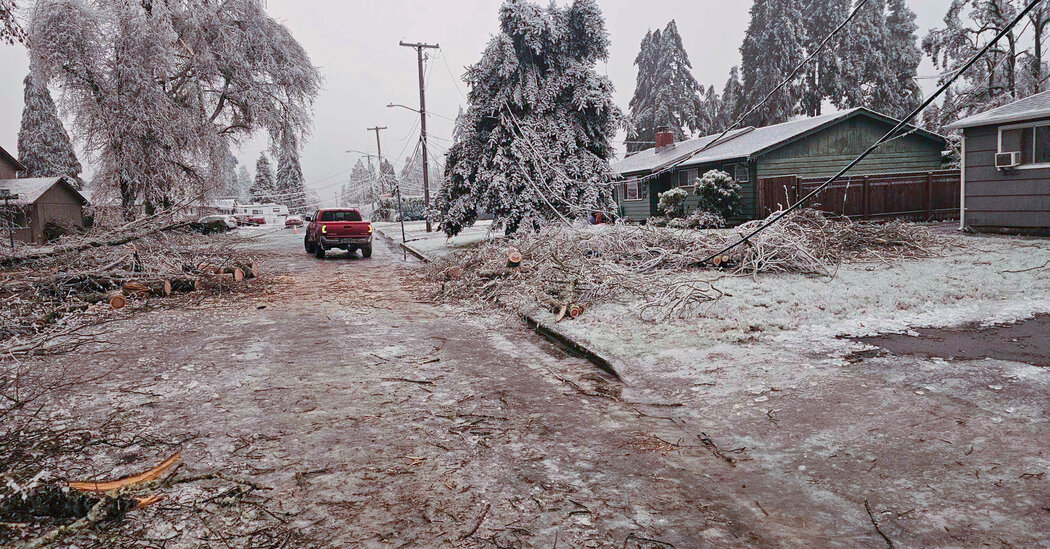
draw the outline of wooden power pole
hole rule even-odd
[[[408,47],[416,49],[417,53],[420,103],[421,133],[422,159],[424,200],[426,208],[430,209],[429,176],[429,167],[426,116],[424,66],[423,49],[438,49],[439,45],[435,44],[433,45],[422,43],[407,43],[401,40],[400,45],[404,47]],[[426,230],[428,233],[432,232],[431,222],[429,216],[426,217]]]
[[[380,183],[382,193],[386,192],[382,174],[382,157],[381,148],[380,131],[388,129],[387,127],[377,127],[379,126],[366,129],[369,131],[374,131],[376,136],[378,160],[379,166],[378,179]]]

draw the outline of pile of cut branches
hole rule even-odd
[[[236,248],[237,238],[232,236],[203,236],[187,224],[154,217],[149,222],[132,224],[104,231],[96,231],[64,239],[52,247],[23,248],[19,254],[0,257],[0,350],[5,355],[39,352],[41,342],[88,325],[102,323],[112,311],[134,306],[156,298],[162,299],[191,294],[235,292],[246,288],[244,281],[256,277],[260,271],[254,259]]]
[[[831,219],[814,210],[801,210],[792,214],[743,245],[709,263],[704,260],[753,230],[760,221],[742,225],[735,230],[705,231],[622,225],[581,229],[553,226],[539,233],[521,235],[510,241],[489,241],[477,247],[454,253],[430,266],[427,278],[441,285],[436,297],[466,303],[495,303],[526,311],[538,306],[550,309],[559,321],[600,303],[616,300],[639,301],[646,305],[638,311],[646,318],[661,319],[689,316],[699,305],[723,297],[714,285],[721,277],[772,273],[833,276],[841,263],[913,258],[932,255],[945,246],[945,242],[923,226],[899,222],[870,224]]]

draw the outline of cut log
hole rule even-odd
[[[107,300],[110,306],[114,310],[118,310],[122,309],[127,306],[127,300],[121,291],[116,291],[109,294]]]
[[[507,266],[511,268],[519,267],[523,260],[522,254],[518,250],[514,248],[510,248],[507,252]]]
[[[165,297],[170,295],[172,291],[170,282],[165,280],[126,282],[122,287],[123,293],[128,296],[137,298],[156,297]]]
[[[576,319],[580,317],[584,313],[585,309],[582,305],[578,304],[573,304],[568,307],[568,314],[571,318]]]
[[[240,268],[234,268],[233,273],[235,281],[240,282],[245,280],[245,272]]]

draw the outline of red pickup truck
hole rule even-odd
[[[318,258],[324,258],[327,250],[335,248],[339,248],[352,253],[356,250],[361,250],[363,258],[369,258],[372,254],[373,229],[370,222],[364,220],[360,212],[355,209],[325,209],[317,211],[309,220],[304,241],[306,252],[314,254]]]

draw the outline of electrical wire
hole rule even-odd
[[[1018,14],[1011,24],[998,33],[994,40],[988,43],[934,93],[902,120],[890,131],[836,174],[802,198],[786,209],[777,214],[737,242],[727,246],[718,252],[703,259],[698,263],[705,264],[715,258],[725,254],[746,243],[804,205],[825,189],[851,170],[881,146],[892,139],[916,117],[949,89],[955,82],[1008,33],[1029,13],[1043,0],[1035,0]]]

